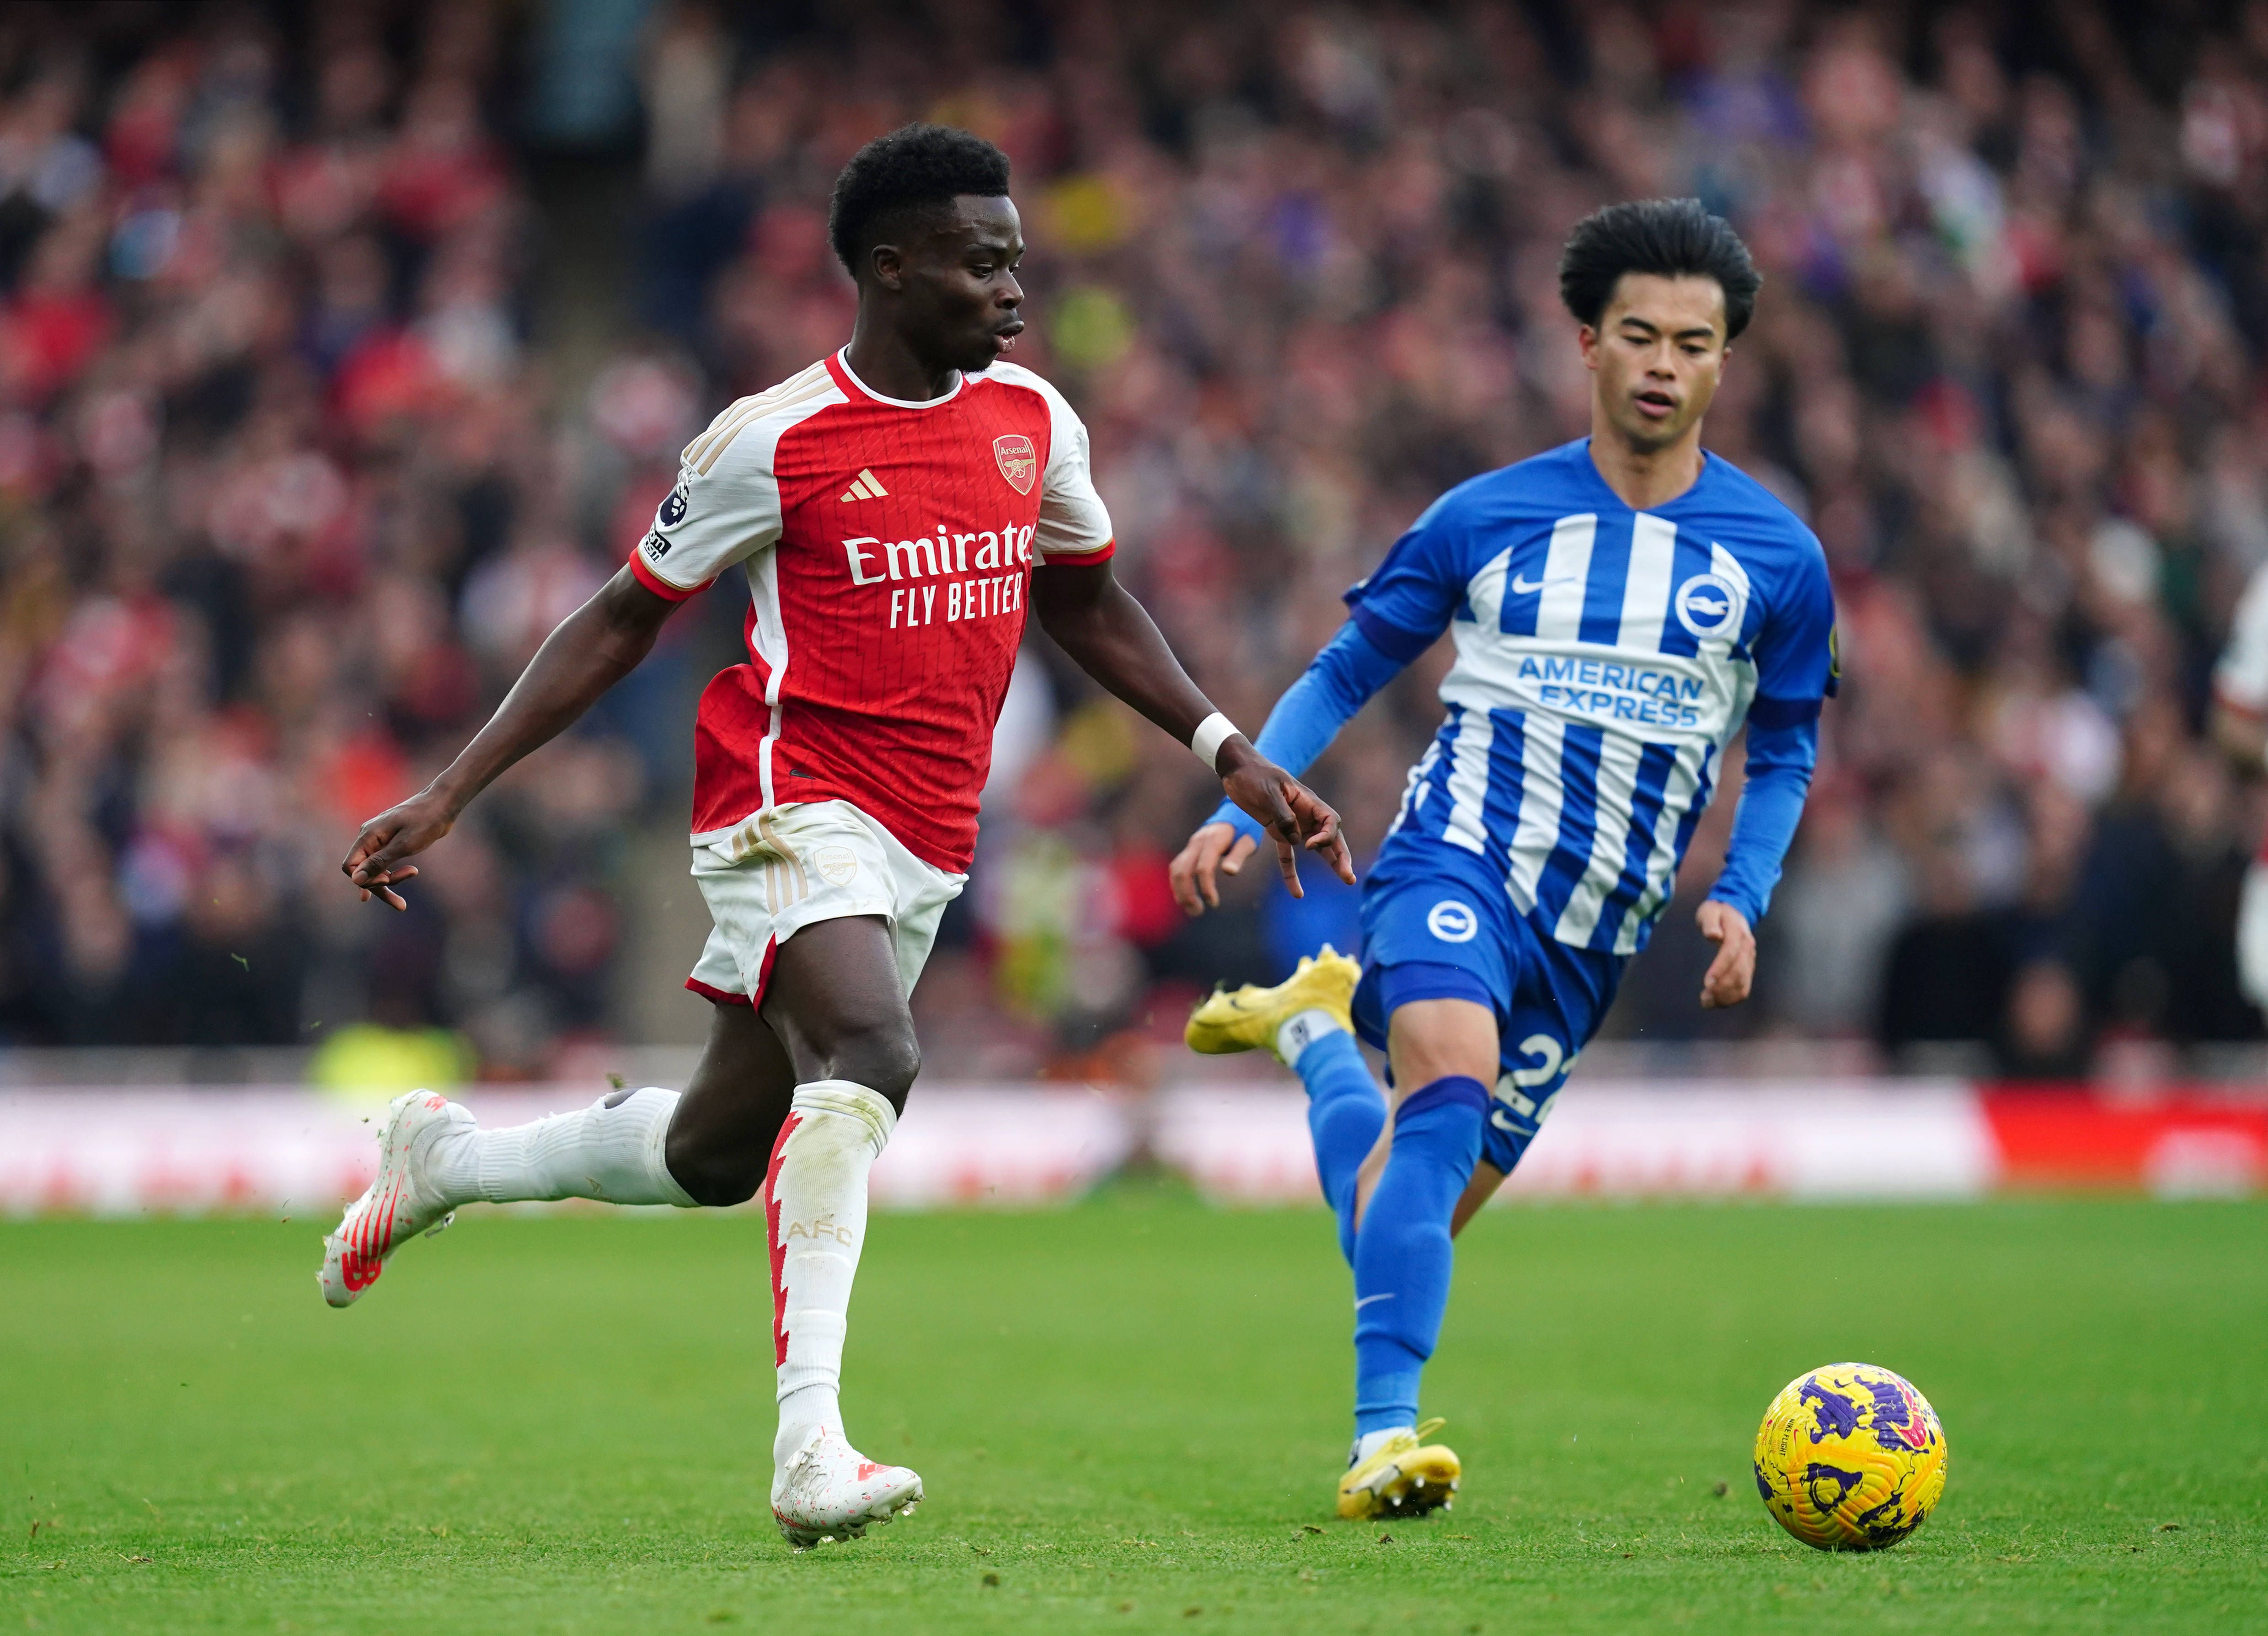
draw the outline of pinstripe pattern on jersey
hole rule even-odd
[[[769,415],[784,414],[837,388],[823,360],[762,392],[736,401],[721,412],[705,431],[688,445],[681,456],[682,464],[703,475],[709,475],[743,429]]]
[[[1426,836],[1487,860],[1500,870],[1511,904],[1566,944],[1627,954],[1642,946],[1672,893],[1675,871],[1713,785],[1719,757],[1754,695],[1755,668],[1742,643],[1753,592],[1746,571],[1728,550],[1655,514],[1573,512],[1528,529],[1473,571],[1450,629],[1458,656],[1440,692],[1448,713],[1433,744],[1413,769],[1391,834]]]

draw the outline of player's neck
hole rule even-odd
[[[923,402],[945,396],[954,389],[961,372],[953,366],[925,362],[902,334],[874,321],[862,312],[844,355],[847,364],[858,380],[878,395],[909,402]]]
[[[1705,465],[1698,421],[1672,444],[1653,448],[1635,446],[1602,416],[1595,416],[1589,446],[1592,461],[1604,481],[1624,502],[1636,511],[1653,510],[1677,499],[1698,481]]]

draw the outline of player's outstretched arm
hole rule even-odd
[[[505,770],[568,727],[650,652],[662,624],[679,604],[647,590],[626,566],[549,636],[494,715],[456,759],[422,792],[365,822],[341,867],[367,902],[374,893],[398,910],[407,907],[396,888],[419,872],[405,861],[446,835],[470,800]]]
[[[1261,754],[1302,775],[1363,705],[1404,667],[1408,656],[1397,657],[1365,635],[1358,621],[1351,621],[1314,659],[1307,670],[1278,702],[1257,741]],[[1190,917],[1219,905],[1218,876],[1237,874],[1256,847],[1257,836],[1238,811],[1225,804],[1191,836],[1169,866],[1169,880],[1178,904]]]
[[[1043,629],[1071,657],[1109,691],[1184,743],[1216,710],[1185,673],[1145,608],[1117,582],[1108,562],[1090,565],[1058,562],[1047,564],[1033,575],[1033,607]],[[1318,854],[1348,884],[1355,876],[1336,812],[1237,733],[1222,743],[1213,761],[1227,797],[1272,837],[1288,889],[1300,896],[1296,859],[1301,847]]]

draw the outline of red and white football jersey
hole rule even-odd
[[[1091,482],[1086,430],[1057,390],[1025,368],[1000,362],[927,403],[887,399],[866,388],[839,353],[725,410],[683,453],[680,479],[630,563],[643,585],[672,601],[689,597],[733,564],[745,564],[753,598],[746,633],[751,663],[725,669],[706,689],[697,713],[694,842],[727,842],[760,812],[783,803],[843,799],[870,814],[922,859],[953,872],[969,866],[992,738],[1025,626],[1028,578],[1036,562],[1101,563],[1115,549],[1108,517]]]

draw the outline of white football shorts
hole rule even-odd
[[[877,821],[845,800],[780,805],[756,815],[720,841],[694,846],[692,872],[712,916],[715,926],[685,986],[718,1003],[760,1006],[777,947],[806,925],[836,917],[878,915],[889,923],[904,991],[909,996],[930,954],[946,907],[962,889],[968,876],[943,870],[916,857]]]

